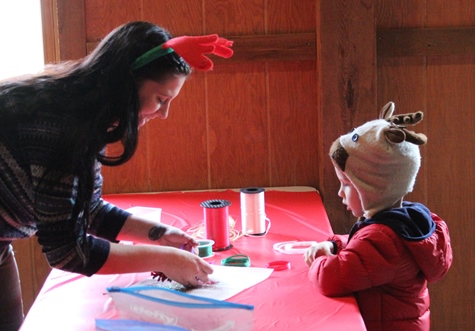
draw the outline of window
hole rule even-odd
[[[41,17],[41,0],[9,0],[7,1],[1,0],[0,6],[0,80],[7,78],[25,74],[32,74],[41,71],[44,66],[43,39]]]

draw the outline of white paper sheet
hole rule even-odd
[[[224,266],[212,265],[214,272],[209,277],[211,282],[205,284],[198,288],[187,288],[175,282],[164,281],[164,282],[153,279],[147,279],[132,285],[135,286],[154,286],[172,289],[194,295],[219,300],[224,300],[228,299],[242,291],[261,282],[269,277],[273,270],[267,268]]]

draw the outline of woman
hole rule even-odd
[[[0,290],[2,297],[0,304],[0,330],[18,330],[23,318],[19,277],[11,245],[11,241],[36,235],[48,262],[52,267],[84,275],[160,271],[169,278],[187,286],[196,286],[208,280],[208,275],[213,271],[209,264],[190,251],[199,243],[179,229],[135,216],[101,200],[102,177],[100,173],[101,165],[115,166],[123,164],[133,156],[137,146],[138,128],[149,120],[158,117],[165,120],[171,102],[179,93],[192,67],[203,70],[210,70],[213,64],[204,54],[212,53],[225,57],[232,56],[231,42],[216,36],[172,38],[164,29],[148,22],[131,22],[112,31],[90,55],[79,61],[65,63],[48,68],[38,76],[0,83]],[[106,144],[120,142],[124,148],[120,155],[105,155]],[[139,242],[147,245],[119,245],[120,240]]]

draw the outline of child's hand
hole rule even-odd
[[[309,248],[307,250],[304,254],[304,259],[308,267],[310,267],[314,260],[318,257],[324,255],[333,255],[332,250],[333,252],[333,243],[329,241],[326,241],[314,244]]]

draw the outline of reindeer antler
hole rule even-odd
[[[207,71],[213,69],[213,62],[205,55],[212,54],[225,58],[230,58],[233,54],[233,50],[231,49],[233,42],[224,38],[219,37],[216,33],[211,35],[199,36],[184,36],[173,38],[162,44],[148,51],[138,58],[135,61],[132,65],[132,69],[135,70],[140,68],[160,57],[170,53],[175,52],[181,56],[190,66],[198,70]]]

